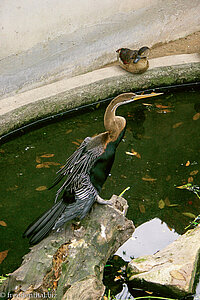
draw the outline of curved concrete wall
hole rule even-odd
[[[92,70],[115,60],[116,58],[115,50],[122,46],[137,47],[144,45],[151,46],[156,43],[168,41],[185,36],[200,29],[200,0],[122,0],[42,0],[2,0],[0,4],[0,44],[0,96],[21,91],[47,83],[64,77],[69,77]]]

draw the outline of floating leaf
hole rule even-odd
[[[37,191],[43,191],[47,189],[47,187],[45,186],[40,186],[35,189]]]
[[[158,108],[163,108],[161,109],[170,108],[170,106],[160,105],[162,104],[156,104],[155,106]]]
[[[167,196],[164,200],[166,206],[169,206],[170,205],[170,201],[168,197]]]
[[[18,189],[20,187],[16,185],[15,186],[7,188],[6,190],[9,191],[14,191]]]
[[[136,157],[141,159],[141,155],[137,152],[133,150],[135,149],[131,149],[131,152],[126,152],[127,155],[136,156]]]
[[[41,163],[41,164],[36,165],[36,168],[49,168],[49,165],[45,163]]]
[[[139,209],[141,213],[145,213],[146,209],[145,211],[145,206],[143,204],[139,203]]]
[[[179,122],[175,124],[171,127],[176,128],[180,127],[183,123],[184,122]]]
[[[2,262],[7,256],[9,250],[5,250],[5,251],[0,252],[0,265]]]
[[[169,109],[161,109],[156,112],[158,113],[171,113],[173,111]]]
[[[192,213],[188,212],[186,212],[181,213],[185,216],[186,216],[193,219],[197,217]]]
[[[144,177],[142,177],[142,180],[152,182],[156,181],[158,179],[152,178],[151,177],[147,175]]]
[[[191,174],[189,175],[193,176],[197,175],[199,171],[197,170],[195,170],[189,173]]]
[[[72,141],[72,143],[78,146],[81,144],[75,141]]]
[[[194,182],[193,181],[193,177],[189,177],[188,179],[188,183]]]
[[[48,168],[52,165],[56,166],[60,165],[60,163],[52,162],[44,162],[35,166],[37,167],[35,168]]]
[[[178,204],[170,204],[167,206],[171,207],[175,207],[180,205]]]
[[[1,149],[0,148],[0,153],[5,153],[5,150]]]
[[[161,210],[162,209],[165,207],[165,202],[161,199],[158,204],[158,206]]]
[[[39,165],[41,163],[41,159],[38,155],[36,158],[36,161]]]
[[[171,175],[169,175],[166,177],[166,181],[170,181],[171,179]]]
[[[177,270],[172,270],[170,273],[171,276],[175,279],[180,280],[184,280],[185,282],[185,278],[182,273]]]
[[[195,121],[199,119],[200,117],[200,113],[196,113],[193,117],[193,121],[194,119]]]
[[[45,158],[49,158],[54,157],[55,154],[44,154],[39,157]]]
[[[190,165],[190,161],[187,161],[185,165],[186,166],[188,167]]]
[[[70,129],[65,132],[67,134],[68,134],[72,132],[72,129]]]
[[[6,227],[7,226],[6,222],[2,221],[0,221],[0,225]]]

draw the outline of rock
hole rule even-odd
[[[26,294],[28,299],[35,298],[35,293],[37,293],[37,298],[42,298],[49,293],[57,299],[92,299],[101,299],[104,293],[105,288],[102,282],[104,266],[111,255],[113,255],[120,246],[132,235],[134,228],[133,222],[125,218],[125,216],[128,206],[126,200],[120,197],[114,195],[111,199],[113,205],[103,205],[95,204],[92,209],[91,213],[80,222],[74,224],[73,221],[66,224],[65,229],[59,232],[53,232],[46,238],[32,248],[30,253],[25,256],[22,265],[10,275],[9,279],[0,288],[0,292],[6,293],[15,292],[17,296],[25,299]]]
[[[175,241],[162,250],[153,255],[143,256],[132,260],[128,266],[128,273],[129,281],[134,284],[152,291],[158,292],[162,292],[162,294],[171,295],[172,293],[178,296],[184,296],[194,292],[194,284],[200,250],[200,227],[196,227],[196,228],[188,231],[183,235],[181,236]]]

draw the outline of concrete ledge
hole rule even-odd
[[[126,91],[135,91],[150,88],[175,84],[190,83],[200,81],[200,54],[184,54],[182,55],[168,56],[150,60],[150,68],[144,74],[138,75],[134,75],[129,73],[117,66],[112,66],[100,69],[81,75],[68,79],[63,79],[54,83],[31,90],[17,95],[0,100],[0,136],[31,122],[61,112],[113,96]]]

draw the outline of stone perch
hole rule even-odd
[[[163,294],[169,295],[174,294],[181,297],[193,293],[195,286],[195,276],[196,274],[200,251],[200,228],[199,226],[194,229],[188,231],[183,235],[181,236],[175,241],[162,250],[153,255],[143,256],[132,260],[128,266],[128,273],[129,281],[138,286],[146,288],[152,291],[159,292],[159,290]]]
[[[58,232],[53,232],[45,239],[38,244],[31,248],[31,251],[24,258],[22,265],[12,273],[6,282],[1,286],[0,291],[6,295],[16,293],[12,299],[19,299],[20,296],[24,299],[34,299],[40,296],[57,299],[68,300],[73,299],[96,299],[101,299],[104,293],[105,288],[102,282],[104,266],[111,255],[113,255],[120,246],[131,236],[134,231],[134,223],[125,217],[128,207],[126,200],[113,194],[112,199],[113,206],[95,204],[92,209],[91,213],[79,223],[70,222],[65,225],[65,230]]]

